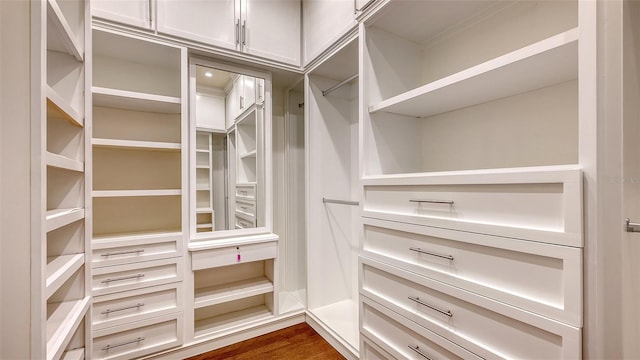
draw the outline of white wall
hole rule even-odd
[[[0,1],[0,48],[5,50],[0,55],[0,140],[0,161],[2,168],[0,175],[0,271],[0,334],[0,359],[30,358],[30,337],[31,312],[30,291],[31,284],[30,271],[31,245],[30,232],[30,114],[30,1]]]

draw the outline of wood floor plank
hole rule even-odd
[[[330,345],[306,323],[301,323],[296,325],[228,346],[209,352],[192,357],[186,360],[220,360],[224,359],[237,360],[338,360],[346,359]]]

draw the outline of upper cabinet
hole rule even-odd
[[[157,31],[161,33],[237,51],[280,62],[295,65],[300,65],[300,2],[296,0],[221,0],[213,1],[191,0],[157,0]]]
[[[357,25],[353,0],[303,0],[303,51],[304,65],[306,66],[340,38]],[[367,2],[363,0],[358,0],[358,2]]]
[[[101,18],[137,27],[148,29],[153,29],[151,13],[152,15],[152,0],[129,0],[125,1],[103,0],[91,0],[91,12],[93,17]]]
[[[158,18],[157,28],[158,32],[204,43],[219,47],[235,50],[239,50],[240,37],[240,0],[218,0],[214,1],[192,0],[158,0],[157,4],[158,8],[157,14]]]

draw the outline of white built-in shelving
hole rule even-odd
[[[578,49],[578,28],[570,30],[464,70],[420,87],[382,101],[369,107],[369,112],[386,112],[420,118],[427,117],[543,88],[568,81],[577,79],[578,71],[577,61]]]
[[[32,253],[39,255],[34,263],[42,267],[42,278],[34,277],[41,290],[33,290],[33,294],[42,294],[43,306],[32,306],[33,309],[46,309],[46,313],[37,313],[30,315],[34,320],[32,328],[41,330],[40,338],[33,339],[46,345],[32,353],[32,357],[50,360],[67,359],[81,359],[85,357],[85,349],[91,345],[86,342],[88,331],[86,314],[92,300],[85,281],[90,276],[89,268],[85,263],[90,247],[85,235],[85,126],[91,121],[85,115],[87,82],[85,78],[85,35],[89,27],[88,2],[72,0],[48,0],[32,5],[34,11],[41,11],[43,21],[39,26],[33,24],[33,31],[40,29],[40,35],[46,44],[43,72],[39,89],[43,106],[41,110],[40,130],[33,131],[36,136],[33,143],[40,144],[40,154],[36,157],[41,163],[41,171],[36,173],[33,179],[40,182],[43,202],[39,205],[41,209],[40,243],[34,246]],[[40,57],[41,52],[35,51]]]
[[[101,30],[93,30],[93,53],[94,59],[92,96],[93,102],[93,132],[91,136],[93,171],[90,193],[93,203],[91,238],[93,249],[90,263],[95,273],[108,279],[122,277],[124,273],[148,279],[159,275],[163,280],[141,281],[141,287],[156,287],[165,282],[175,293],[184,272],[182,259],[184,242],[183,227],[186,218],[183,211],[186,201],[183,191],[186,156],[183,145],[186,135],[184,118],[185,106],[182,95],[187,85],[181,70],[186,64],[186,49]],[[94,354],[102,354],[105,346],[110,349],[109,356],[140,356],[180,344],[183,336],[171,337],[179,333],[183,309],[181,299],[173,299],[178,303],[167,316],[173,319],[169,322],[158,317],[146,319],[145,330],[171,332],[128,347],[116,347],[132,328],[142,326],[133,319],[122,319],[93,333],[93,342],[102,345],[94,350]],[[120,293],[118,287],[100,287],[99,301],[140,302],[129,293]],[[106,280],[93,280],[97,285]]]

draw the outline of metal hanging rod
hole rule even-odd
[[[355,201],[339,200],[333,199],[328,199],[323,197],[323,203],[332,203],[336,204],[349,205],[358,206],[359,204],[359,202]]]
[[[325,96],[341,87],[346,84],[358,78],[359,74],[355,74],[350,77],[335,85],[326,90],[322,91],[322,95]]]

